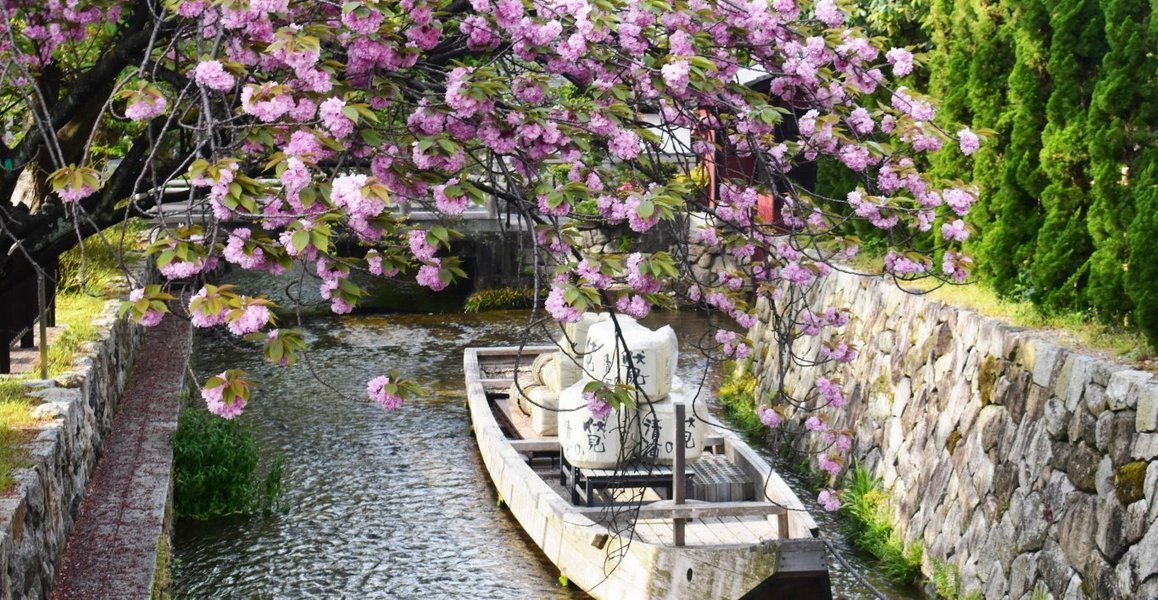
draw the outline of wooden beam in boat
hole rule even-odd
[[[559,349],[555,346],[549,344],[544,346],[525,346],[521,348],[517,346],[499,347],[490,347],[470,348],[480,357],[507,356],[513,357],[521,355],[532,358],[537,355],[546,352],[553,352]]]
[[[549,438],[514,440],[509,440],[509,444],[517,451],[522,453],[533,452],[539,452],[560,451],[560,443],[558,437],[551,437]]]
[[[674,412],[673,416],[675,429],[675,450],[673,464],[673,477],[672,502],[676,508],[685,504],[685,489],[687,478],[683,475],[685,470],[684,421],[687,409],[682,401],[678,401],[673,404]],[[673,541],[675,546],[680,547],[685,545],[685,519],[676,516],[673,521]]]
[[[621,507],[610,509],[606,507],[575,507],[574,512],[594,518],[605,510],[619,510],[638,511],[637,519],[697,519],[721,517],[766,516],[786,514],[786,509],[782,506],[766,502],[743,501],[735,502],[702,502],[692,501],[678,506],[671,501],[659,501],[650,504],[642,505],[638,509]]]

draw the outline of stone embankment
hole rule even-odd
[[[46,422],[29,445],[31,465],[14,473],[15,489],[0,498],[0,598],[41,598],[47,595],[59,566],[59,561],[73,527],[104,442],[112,427],[113,419],[142,338],[142,329],[116,316],[117,303],[111,302],[93,322],[102,332],[99,341],[92,343],[74,362],[74,369],[54,380],[30,382],[41,402],[32,414]]]
[[[979,592],[985,598],[1031,599],[1036,588],[1056,598],[1158,598],[1158,380],[1150,374],[1054,343],[1046,336],[902,292],[887,283],[846,274],[833,274],[816,290],[815,307],[850,306],[855,318],[842,332],[860,351],[851,364],[789,372],[787,389],[800,397],[811,390],[818,375],[842,379],[851,401],[845,409],[825,409],[830,427],[851,429],[855,442],[846,460],[867,466],[889,490],[894,521],[906,542],[923,544],[926,576],[939,564],[958,569],[963,593]],[[762,323],[753,328],[757,374],[763,374],[759,396],[767,395],[776,347]],[[799,342],[796,353],[816,357],[822,340],[815,338]],[[823,445],[815,433],[809,442],[815,450]]]

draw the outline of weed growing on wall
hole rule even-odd
[[[890,516],[886,512],[887,495],[882,488],[880,479],[872,476],[864,467],[857,464],[849,474],[847,486],[841,496],[843,503],[841,510],[846,519],[849,536],[854,544],[877,559],[883,573],[897,583],[914,584],[921,579],[921,561],[924,548],[919,544],[911,544],[906,548],[900,537],[894,530]]]
[[[718,394],[719,401],[731,425],[744,434],[753,438],[760,438],[766,433],[767,429],[761,421],[758,414],[755,400],[756,378],[748,369],[736,369],[732,363],[728,363],[723,368],[723,372],[727,373],[726,377],[719,387]]]
[[[268,513],[277,507],[282,491],[282,466],[279,458],[263,473],[259,468],[259,449],[254,437],[245,424],[239,421],[218,418],[201,409],[186,408],[181,413],[174,442],[174,466],[175,476],[174,505],[177,516],[182,518],[205,519],[242,514]]]
[[[534,290],[530,288],[514,288],[504,287],[477,291],[468,296],[464,304],[464,312],[473,313],[496,310],[515,309],[526,309],[533,308],[535,299]]]

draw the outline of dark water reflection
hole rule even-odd
[[[469,432],[461,366],[464,346],[507,345],[527,338],[527,312],[502,312],[483,315],[365,315],[313,319],[308,331],[312,348],[310,364],[287,369],[268,366],[231,336],[209,333],[198,338],[193,367],[200,378],[232,366],[248,370],[261,387],[243,418],[251,424],[266,456],[285,456],[285,511],[271,516],[229,519],[211,523],[179,522],[175,538],[175,592],[181,598],[412,598],[582,598],[586,595],[557,585],[558,570],[546,560],[509,514],[496,506],[496,497]],[[388,414],[365,400],[365,381],[395,367],[428,388],[429,395]],[[701,315],[685,311],[675,319],[683,346],[679,369],[693,385],[706,364],[691,348],[698,339],[714,330]],[[834,590],[838,598],[872,597],[842,566],[834,568]],[[857,561],[857,567],[880,585],[881,580]],[[527,341],[546,341],[541,331]],[[889,596],[908,597],[886,586]],[[817,516],[828,527],[832,520]]]

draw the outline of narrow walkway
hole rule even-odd
[[[163,532],[172,468],[172,436],[176,428],[182,381],[190,350],[189,322],[169,316],[158,326],[146,332],[143,344],[87,492],[55,581],[52,597],[58,600],[83,599],[142,599],[151,597],[158,543]]]

